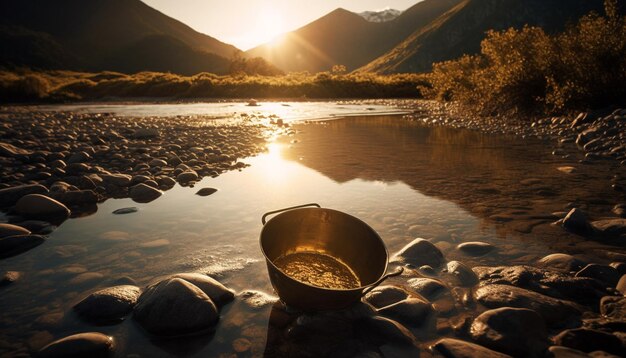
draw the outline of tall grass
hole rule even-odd
[[[316,74],[298,73],[276,76],[244,75],[220,76],[208,73],[202,73],[192,76],[183,76],[169,73],[143,72],[131,75],[112,72],[90,73],[63,71],[34,72],[25,70],[20,72],[0,72],[0,99],[6,102],[19,101],[45,101],[150,98],[182,99],[187,98],[246,98],[250,97],[267,98],[413,98],[421,96],[418,87],[426,85],[425,75],[409,74],[402,74],[387,76],[371,74],[351,74],[324,72]]]
[[[576,24],[569,26],[562,34],[548,35],[539,27],[525,27],[521,30],[511,29],[500,32],[490,31],[481,44],[481,53],[473,56],[465,56],[456,60],[435,64],[430,75],[431,87],[426,90],[428,96],[443,100],[457,101],[482,114],[511,113],[561,113],[574,110],[583,110],[626,102],[626,18],[619,15],[616,0],[605,0],[605,15],[592,13],[584,17]]]

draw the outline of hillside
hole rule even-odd
[[[124,58],[134,62],[139,54],[148,54],[152,56],[140,70],[162,70],[188,74],[198,70],[216,72],[223,72],[228,66],[228,60],[238,49],[194,30],[184,24],[161,13],[138,0],[4,0],[0,4],[0,45],[11,50],[0,55],[0,65],[7,67],[25,65],[45,69],[55,68],[85,70],[114,70],[125,71],[127,66],[120,61],[109,62],[113,59]],[[193,55],[191,60],[180,63],[181,53]],[[173,53],[168,51],[173,46],[181,52]],[[154,41],[155,36],[164,41]]]
[[[521,29],[525,24],[542,27],[548,32],[561,31],[569,23],[574,23],[581,17],[591,11],[602,12],[603,0],[465,0],[427,26],[417,30],[396,47],[360,69],[358,71],[382,73],[417,72],[426,72],[430,70],[433,63],[457,58],[464,54],[472,54],[480,51],[480,43],[489,29],[502,30],[512,27]]]
[[[316,72],[330,70],[334,64],[344,65],[350,71],[366,64],[394,47],[417,29],[424,27],[462,0],[426,0],[416,4],[391,21],[381,22],[372,22],[365,20],[362,16],[343,9],[338,9],[305,26],[287,34],[278,42],[261,45],[246,52],[247,57],[261,56],[283,70],[288,71],[303,71]]]

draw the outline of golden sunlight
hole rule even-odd
[[[254,33],[250,34],[258,43],[269,42],[273,45],[277,45],[280,41],[281,35],[286,31],[283,18],[283,14],[279,10],[268,8],[266,8],[258,14]]]

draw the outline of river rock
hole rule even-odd
[[[177,181],[182,184],[197,181],[198,179],[198,175],[195,171],[191,170],[190,171],[186,171],[182,173],[180,173],[177,177]]]
[[[403,248],[393,256],[392,261],[395,262],[399,262],[419,267],[423,265],[428,265],[434,267],[438,267],[442,265],[444,261],[443,255],[439,249],[429,241],[421,238],[417,238]]]
[[[447,277],[450,277],[453,284],[463,287],[471,287],[476,285],[479,281],[477,276],[471,269],[461,262],[457,261],[450,261],[447,265]]]
[[[626,204],[624,203],[620,204],[618,204],[613,207],[612,212],[616,215],[622,218],[626,218]]]
[[[614,219],[609,219],[594,221],[591,224],[594,230],[600,235],[607,238],[626,237],[626,218],[612,218]]]
[[[3,274],[5,275],[0,276],[0,287],[2,287],[11,284],[15,282],[19,279],[21,275],[20,272],[14,271],[8,271]]]
[[[591,232],[591,225],[590,225],[586,214],[579,209],[573,207],[563,220],[563,227],[568,230],[575,233],[582,234],[587,234]]]
[[[600,313],[604,316],[613,319],[621,320],[626,321],[626,297],[622,296],[606,296],[601,299],[600,304]]]
[[[470,334],[475,341],[490,348],[515,356],[534,357],[544,356],[545,351],[549,345],[547,329],[541,316],[533,310],[520,308],[503,307],[486,311],[479,315],[471,325]]]
[[[375,288],[364,296],[365,299],[368,303],[377,308],[388,306],[408,298],[410,294],[404,289],[400,287],[391,285],[383,285]]]
[[[617,291],[619,291],[622,295],[626,295],[626,274],[622,275],[616,286]]]
[[[31,232],[23,227],[6,223],[0,223],[0,239],[5,237],[19,235],[29,235]]]
[[[138,208],[134,207],[130,207],[126,208],[122,208],[114,210],[112,213],[117,215],[121,215],[133,213],[138,212]]]
[[[540,269],[529,266],[499,266],[497,267],[476,267],[473,269],[478,275],[482,285],[497,284],[502,284],[515,286],[534,291],[555,298],[570,300],[589,305],[596,306],[600,298],[607,294],[606,287],[596,280],[585,277],[573,277],[559,272]]]
[[[196,195],[202,196],[204,196],[202,197],[211,195],[216,192],[217,192],[217,189],[213,188],[203,188],[196,192]]]
[[[623,346],[621,340],[615,335],[598,330],[583,328],[579,328],[575,329],[570,329],[563,331],[553,338],[556,345],[568,347],[579,350],[584,352],[603,351],[621,356],[626,355],[626,351]]]
[[[147,164],[151,167],[163,167],[167,166],[168,163],[164,160],[156,158],[154,159],[153,159]]]
[[[448,358],[472,358],[476,357],[487,358],[510,358],[510,356],[506,354],[494,351],[485,347],[472,343],[452,338],[445,338],[438,341],[430,347],[430,350]]]
[[[141,291],[138,287],[129,285],[123,285],[106,288],[95,292],[91,294],[73,307],[78,314],[88,321],[94,323],[99,324],[116,323],[121,321],[131,312],[137,301]]]
[[[435,299],[450,292],[447,286],[442,282],[438,280],[430,278],[412,278],[407,281],[407,284],[411,291],[415,292],[420,295],[430,300]]]
[[[20,148],[8,143],[0,142],[0,156],[14,158],[12,157],[21,156],[25,156],[29,155],[33,153],[32,151]]]
[[[391,343],[410,346],[413,346],[417,345],[415,336],[404,326],[397,322],[387,318],[379,316],[363,317],[355,321],[353,326],[371,341],[382,343]]]
[[[457,247],[460,251],[467,255],[472,256],[482,256],[490,252],[494,249],[494,246],[488,243],[482,242],[466,242],[458,245]]]
[[[614,268],[610,266],[606,265],[593,264],[589,264],[576,273],[575,277],[587,277],[595,279],[601,282],[608,287],[615,287],[620,278],[619,272]]]
[[[411,297],[378,309],[377,312],[382,315],[396,320],[411,326],[421,326],[434,311],[432,305],[428,302],[419,298]]]
[[[141,183],[134,186],[130,189],[130,197],[135,201],[141,203],[145,203],[150,202],[158,198],[162,195],[161,191],[145,184]]]
[[[98,201],[98,195],[92,190],[79,190],[75,191],[59,192],[50,194],[50,197],[66,205],[71,206],[79,206],[83,205],[96,204]]]
[[[36,184],[31,184],[29,185],[24,185],[2,189],[0,189],[0,207],[8,207],[13,205],[21,198],[27,195],[32,194],[44,194],[48,193],[48,189],[42,185]]]
[[[533,310],[540,314],[549,325],[560,325],[565,324],[570,320],[578,318],[582,312],[574,303],[549,297],[535,292],[517,287],[506,285],[493,284],[481,287],[475,292],[475,297],[478,302],[489,308],[499,308],[504,307],[525,308]]]
[[[132,177],[130,175],[120,174],[101,174],[100,176],[105,184],[110,184],[115,185],[121,187],[126,187],[130,185]]]
[[[556,254],[551,254],[544,257],[538,261],[539,265],[548,269],[557,270],[565,272],[577,271],[581,269],[585,266],[584,262],[568,254],[560,253],[554,253]]]
[[[85,357],[96,358],[102,358],[112,356],[115,346],[114,339],[101,333],[93,332],[72,335],[58,340],[51,343],[41,349],[37,356],[43,358],[81,358]]]
[[[234,299],[234,291],[226,287],[218,281],[207,275],[199,273],[179,273],[170,277],[173,278],[180,278],[193,284],[202,290],[217,306],[219,308],[230,302]]]
[[[45,241],[45,237],[38,235],[16,235],[0,238],[0,258],[5,258],[14,256],[29,250],[41,244]]]
[[[63,204],[49,197],[39,194],[29,194],[19,199],[15,206],[15,211],[19,214],[28,217],[33,217],[37,218],[46,217],[54,217],[62,219],[68,218],[70,214],[70,210]]]
[[[214,303],[203,291],[193,284],[178,278],[170,278],[148,287],[140,297],[134,311],[134,317],[145,330],[157,336],[177,336],[205,331],[211,329],[219,319],[217,309]]]
[[[136,139],[146,139],[158,137],[160,136],[160,133],[158,129],[152,128],[139,128],[134,131],[134,132],[132,137]]]

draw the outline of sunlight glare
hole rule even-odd
[[[279,184],[287,182],[294,169],[294,164],[286,161],[282,158],[283,145],[278,143],[271,143],[267,145],[268,152],[264,161],[259,165],[263,166],[263,172],[267,181],[267,184]]]
[[[258,39],[258,43],[269,42],[273,45],[277,45],[282,38],[281,34],[285,32],[284,26],[283,15],[280,10],[269,8],[265,8],[258,14],[255,28],[254,30],[255,34],[250,34]]]

